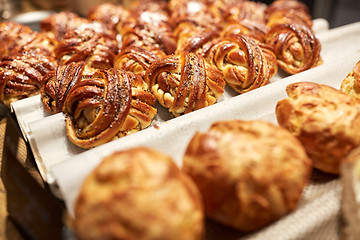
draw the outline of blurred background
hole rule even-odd
[[[4,20],[17,15],[21,13],[41,10],[50,11],[71,10],[83,15],[87,12],[90,7],[99,4],[103,2],[122,3],[125,5],[129,4],[131,0],[57,0],[0,0],[0,17]],[[355,22],[360,21],[360,0],[303,0],[301,1],[307,4],[312,13],[313,18],[324,18],[329,22],[330,28],[333,28]],[[270,4],[273,0],[262,0],[263,3]],[[31,15],[32,18],[40,17],[40,15]]]

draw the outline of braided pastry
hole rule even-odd
[[[215,103],[218,98],[222,95],[225,84],[221,72],[209,65],[200,57],[193,53],[183,53],[179,56],[168,56],[152,64],[145,73],[145,80],[151,88],[153,93],[162,106],[166,107],[175,116],[188,113]]]
[[[239,35],[237,36],[233,35],[227,38],[217,39],[207,44],[203,47],[203,51],[198,53],[199,55],[204,56],[207,62],[214,66],[223,73],[225,81],[236,91],[240,93],[244,93],[267,84],[277,71],[276,58],[269,46],[260,43],[246,36]]]
[[[272,27],[279,24],[291,24],[296,23],[308,26],[310,29],[313,25],[311,15],[308,14],[304,12],[299,12],[291,10],[290,11],[285,9],[284,10],[280,10],[272,13],[272,14],[268,16],[267,25],[267,26],[271,28]]]
[[[113,66],[113,62],[115,57],[118,52],[118,48],[116,39],[115,35],[108,32],[107,29],[103,30],[100,23],[96,24],[90,24],[84,25],[66,34],[61,42],[57,46],[55,49],[56,58],[59,59],[62,64],[67,64],[72,62],[85,61],[90,65],[90,67],[102,69],[108,69]]]
[[[342,82],[340,87],[340,91],[345,93],[346,94],[351,96],[357,100],[360,101],[360,60],[354,67],[352,70]]]
[[[1,41],[0,50],[0,59],[10,55],[12,53],[21,51],[21,50],[25,45],[34,40],[36,33],[32,31],[29,27],[24,25],[12,22],[3,22],[1,23],[0,24],[0,43]]]
[[[143,90],[144,85],[142,79],[136,75],[122,70],[111,69],[107,70],[98,70],[95,74],[88,78],[84,75],[69,91],[63,107],[66,117],[66,126],[69,139],[76,145],[83,148],[90,148],[101,145],[118,137],[124,136],[140,130],[150,125],[152,119],[156,113],[156,109],[151,106],[155,103],[155,99],[150,93]]]
[[[292,23],[296,18],[296,22],[300,21],[307,24],[311,29],[312,23],[310,11],[307,6],[303,3],[299,1],[295,0],[276,0],[269,5],[265,10],[265,17],[267,22],[274,22],[279,21],[283,23]],[[270,24],[271,26],[274,24]]]
[[[66,65],[60,65],[56,70],[52,71],[45,75],[42,81],[41,88],[41,97],[44,109],[50,113],[58,113],[64,111],[63,106],[69,92],[74,85],[83,78],[90,78],[96,71],[96,69],[91,68],[84,62],[73,62]]]
[[[165,53],[158,49],[154,48],[145,48],[130,46],[122,50],[116,57],[114,63],[114,68],[132,72],[139,75],[140,75],[143,79],[146,71],[152,63],[166,56]]]
[[[47,32],[53,35],[53,37],[59,41],[61,41],[64,36],[67,32],[72,31],[81,25],[89,23],[89,21],[85,18],[80,17],[80,16],[75,13],[67,11],[61,11],[63,12],[56,13],[44,19],[40,22],[40,28],[42,32]]]
[[[304,25],[293,23],[295,24],[286,24],[276,25],[270,29],[267,38],[267,43],[272,46],[273,46],[275,55],[276,55],[278,64],[283,70],[290,74],[295,74],[306,70],[322,64],[322,60],[320,55],[321,47],[320,41],[317,39],[311,29]]]
[[[116,5],[109,3],[104,3],[97,6],[90,10],[88,14],[87,19],[91,21],[97,21],[102,23],[106,25],[109,29],[116,30],[118,24],[123,22],[128,18],[130,14],[129,11],[122,6],[120,5]]]
[[[29,49],[31,50],[11,55],[2,59],[0,63],[0,98],[2,103],[8,106],[12,102],[38,94],[40,92],[40,88],[42,77],[48,73],[56,69],[57,64],[54,58],[46,52],[44,54],[41,49]]]
[[[176,47],[176,41],[173,32],[173,26],[170,17],[166,2],[160,1],[149,0],[147,1],[142,1],[136,2],[131,10],[131,17],[122,24],[118,24],[118,30],[122,38],[122,50],[130,46],[145,47],[155,47],[168,54],[173,54]]]
[[[269,28],[264,24],[259,22],[253,21],[246,19],[239,21],[233,21],[226,24],[222,31],[221,36],[224,37],[228,37],[232,35],[245,35],[255,39],[261,42],[265,43],[266,39],[266,36],[269,30]]]
[[[212,27],[204,28],[192,24],[192,22],[184,21],[176,28],[175,32],[177,35],[177,48],[174,54],[178,55],[184,52],[196,52],[200,51],[205,44],[211,41],[219,36],[219,32],[218,29]]]
[[[224,17],[227,22],[244,20],[245,19],[262,23],[265,23],[265,9],[267,8],[266,4],[252,1],[243,0],[236,3],[228,10],[228,15]]]

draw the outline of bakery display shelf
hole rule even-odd
[[[67,139],[63,113],[51,115],[45,113],[42,107],[40,96],[35,96],[30,98],[13,103],[11,106],[17,117],[18,122],[26,139],[28,140],[43,179],[51,185],[55,182],[51,170],[52,166],[71,158],[81,153],[87,151],[74,145]],[[339,61],[339,57],[353,54],[360,51],[360,22],[327,31],[322,31],[317,35],[322,44],[322,51],[323,65],[309,71],[317,72],[323,69],[330,69],[334,62]],[[174,122],[181,121],[186,116],[181,116],[179,120],[173,119],[167,110],[158,105],[158,113],[153,124],[153,126],[138,133],[134,136],[142,135],[146,131],[155,131],[158,125],[162,129],[166,126],[172,126]],[[224,95],[216,105],[226,101],[226,105],[241,102],[245,96],[257,95],[258,89],[242,95],[237,95],[230,87],[226,87]],[[286,81],[295,76],[290,77],[283,72],[279,71],[264,90],[266,95],[272,95],[271,90],[266,90],[271,86],[278,82]],[[186,117],[196,118],[197,115],[202,115],[202,110]],[[300,79],[308,71],[295,75]],[[222,109],[218,107],[209,106],[210,111],[216,111],[212,109]],[[56,152],[52,149],[56,149]]]
[[[173,158],[177,165],[181,166],[182,157],[190,139],[196,131],[206,131],[214,121],[233,119],[253,120],[260,119],[277,124],[274,112],[277,101],[286,98],[285,88],[288,84],[301,81],[307,81],[325,84],[338,89],[342,81],[360,59],[360,22],[341,27],[321,32],[317,35],[322,45],[322,51],[323,65],[292,76],[287,76],[281,72],[267,85],[242,95],[237,95],[229,89],[219,103],[179,117],[170,119],[169,114],[160,110],[154,126],[128,136],[110,142],[90,150],[84,150],[75,146],[67,139],[64,118],[63,114],[48,115],[43,112],[39,95],[29,99],[27,103],[33,104],[31,109],[24,100],[12,104],[12,108],[16,115],[21,129],[28,140],[42,176],[53,188],[55,194],[63,198],[69,212],[73,215],[74,203],[83,180],[106,155],[118,150],[139,146],[145,146],[157,149]],[[340,185],[338,178],[315,171],[310,184],[305,190],[297,210],[269,226],[254,233],[246,235],[211,222],[208,223],[205,239],[334,239],[338,239],[339,235]],[[34,115],[28,118],[26,114]]]

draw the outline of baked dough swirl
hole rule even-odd
[[[112,67],[114,59],[119,50],[115,35],[111,34],[107,29],[103,30],[100,23],[95,23],[91,24],[83,25],[73,31],[67,33],[59,43],[55,49],[56,58],[59,59],[62,64],[66,64],[73,62],[86,61],[90,66],[90,67],[102,69],[108,69]]]
[[[267,84],[272,77],[277,72],[276,57],[272,52],[270,47],[263,45],[249,37],[240,35],[232,35],[232,36],[215,40],[207,44],[198,54],[205,57],[206,61],[217,68],[223,73],[225,81],[236,91],[240,93],[244,93],[252,90]]]
[[[70,89],[64,104],[67,134],[71,142],[83,148],[91,148],[105,143],[113,139],[121,129],[130,110],[131,104],[131,81],[126,73],[118,74],[117,70],[113,69],[108,71],[98,71],[90,78],[83,78],[79,81]]]
[[[273,46],[279,67],[290,74],[295,74],[310,69],[323,63],[320,54],[321,48],[321,44],[312,31],[305,25],[295,23],[293,24],[282,24],[273,26],[267,35],[267,43],[272,46]]]
[[[132,72],[139,75],[144,78],[145,73],[151,64],[160,59],[166,56],[166,54],[157,48],[129,46],[128,48],[122,49],[115,59],[114,64],[114,68]]]
[[[215,103],[218,98],[223,94],[225,83],[220,72],[215,68],[205,63],[205,61],[200,57],[193,53],[183,53],[179,56],[168,56],[152,64],[146,72],[145,76],[145,80],[149,85],[153,93],[162,106],[166,107],[175,116],[188,113]]]
[[[48,51],[43,52],[42,49],[28,49],[30,50],[11,55],[2,59],[0,63],[0,99],[2,103],[9,107],[12,102],[35,95],[39,93],[42,79],[46,74],[56,69],[57,63]]]
[[[122,137],[141,130],[149,126],[157,111],[153,106],[156,99],[149,91],[149,87],[140,76],[133,73],[115,69],[103,70],[91,68],[84,62],[73,62],[67,65],[60,65],[57,70],[47,74],[44,80],[42,90],[42,99],[45,110],[52,113],[59,112],[63,112],[66,117],[66,126],[69,139],[75,144],[83,148],[91,148],[102,144],[115,138]]]

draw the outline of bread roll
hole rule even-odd
[[[311,170],[311,162],[300,142],[287,131],[270,123],[262,121],[248,121],[234,120],[232,121],[217,122],[212,125],[209,131],[203,133],[197,132],[190,141],[183,159],[183,171],[189,175],[196,183],[203,197],[206,215],[211,218],[224,224],[246,232],[256,230],[267,225],[288,213],[296,207],[302,192],[308,181]]]
[[[360,175],[360,148],[355,148],[345,159],[341,165],[341,180],[342,188],[341,209],[343,221],[342,229],[343,239],[350,240],[356,240],[360,235]]]
[[[354,67],[352,70],[341,83],[340,91],[344,92],[346,94],[351,96],[357,100],[358,101],[360,101],[360,60]]]
[[[182,174],[174,163],[171,158],[157,151],[147,148],[135,148],[114,153],[106,157],[100,165],[87,177],[82,186],[75,208],[75,225],[77,236],[81,239],[119,239],[152,240],[164,239],[169,240],[189,240],[202,239],[203,233],[203,209],[201,196],[190,178]]]
[[[287,129],[303,143],[315,167],[327,173],[338,174],[340,161],[345,156],[353,149],[360,144],[360,112],[356,102],[352,98],[329,86],[315,83],[305,82],[301,82],[288,85],[286,89],[289,98],[282,100],[277,103],[276,110],[277,119],[279,124]]]

